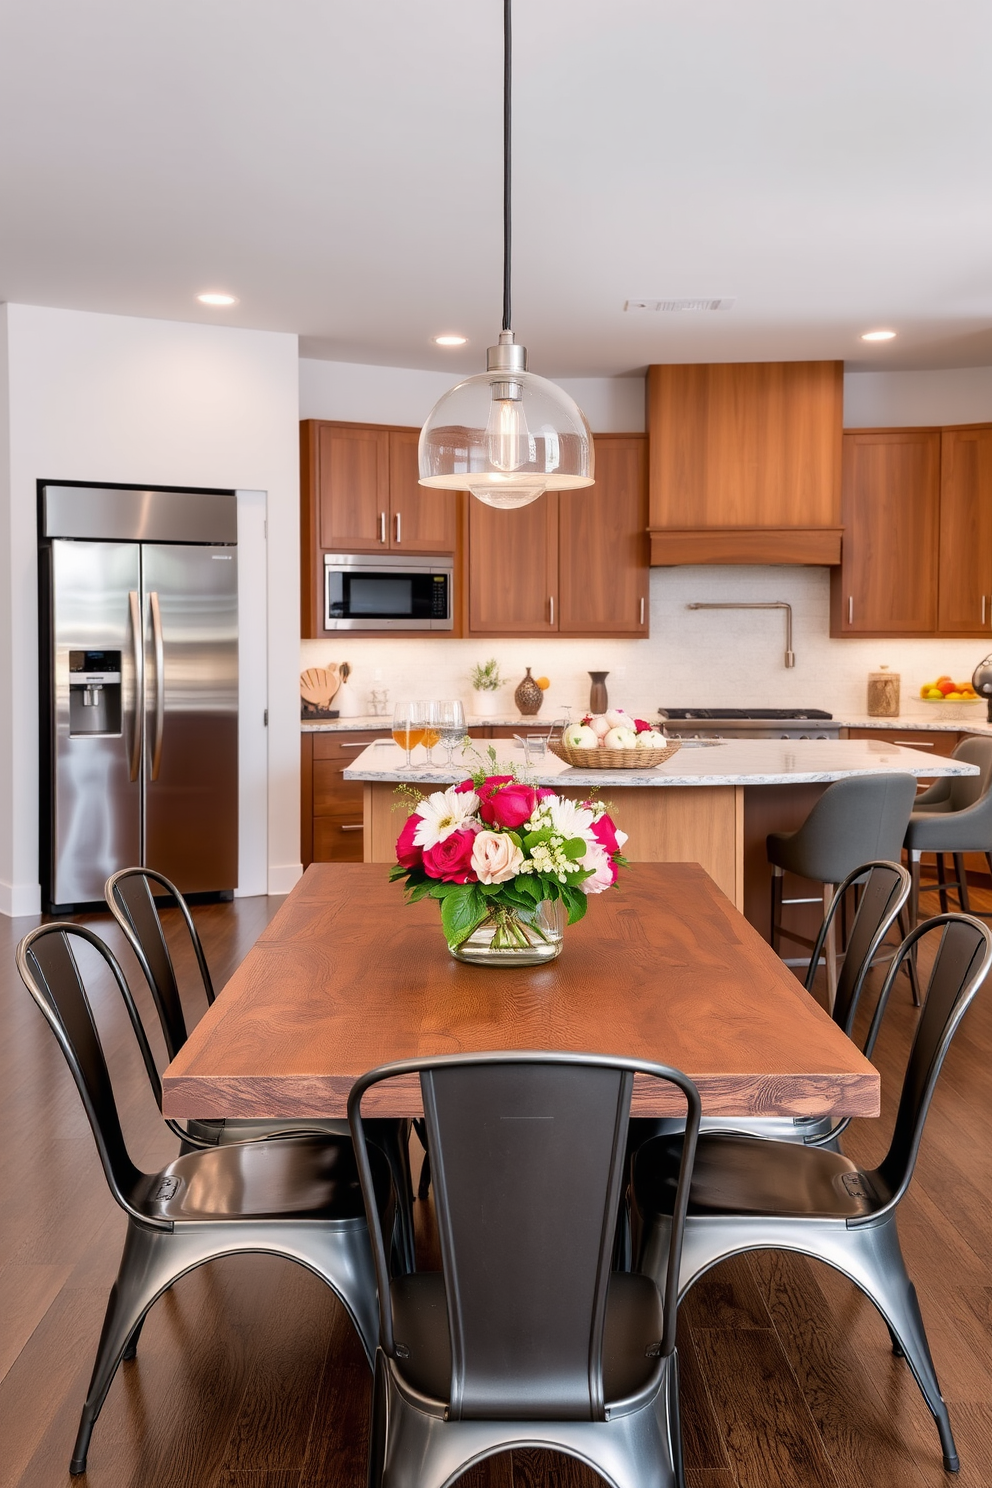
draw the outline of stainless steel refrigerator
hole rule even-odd
[[[185,894],[233,891],[238,881],[238,694],[236,498],[233,493],[44,484],[40,489],[41,704],[42,768],[41,876],[44,903],[54,913],[102,901],[105,879],[118,868],[139,864],[161,871]]]

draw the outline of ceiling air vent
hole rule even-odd
[[[711,311],[728,310],[735,304],[735,297],[717,298],[675,299],[628,299],[624,306],[625,311],[676,312],[683,311]]]

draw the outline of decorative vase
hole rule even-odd
[[[514,699],[519,712],[522,716],[534,716],[539,712],[543,699],[543,691],[532,677],[531,668],[527,666],[525,677],[518,685],[514,693]]]
[[[602,714],[606,712],[608,707],[608,699],[605,680],[609,673],[605,671],[589,671],[592,682],[589,705],[591,714]]]
[[[473,689],[470,710],[475,716],[484,717],[492,717],[501,713],[499,691],[489,690]]]
[[[456,946],[449,945],[449,951],[454,958],[471,965],[502,967],[538,965],[553,960],[562,952],[566,913],[562,902],[545,900],[537,904],[532,912],[510,909],[500,905],[494,905],[485,921],[465,940]]]

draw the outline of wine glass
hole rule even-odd
[[[420,705],[423,710],[424,733],[422,741],[427,751],[427,763],[432,769],[435,765],[432,752],[434,747],[441,739],[440,722],[440,712],[442,705],[436,701],[426,701]]]
[[[424,720],[423,716],[424,704],[406,702],[397,704],[393,712],[392,733],[393,741],[406,750],[406,762],[401,768],[412,769],[411,755],[412,749],[424,739]]]
[[[462,703],[456,699],[437,704],[439,733],[447,754],[447,765],[450,769],[453,764],[453,749],[465,735],[465,717]]]

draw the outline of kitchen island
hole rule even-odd
[[[761,933],[768,937],[769,898],[765,838],[769,831],[797,828],[827,784],[850,776],[906,772],[920,778],[978,773],[972,765],[879,740],[762,740],[686,741],[675,755],[654,769],[577,771],[549,753],[530,768],[514,741],[495,740],[496,757],[532,783],[554,788],[572,799],[583,799],[593,790],[612,804],[614,818],[630,838],[624,849],[631,862],[698,862]],[[343,773],[345,779],[364,781],[364,857],[367,862],[393,863],[395,842],[406,812],[395,787],[409,783],[428,793],[463,779],[481,758],[469,749],[453,768],[430,767],[414,758],[412,769],[403,769],[404,753],[389,740],[366,748]]]

